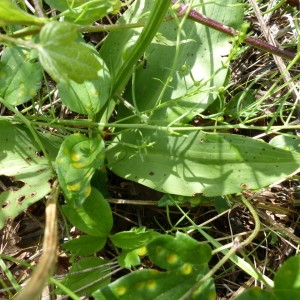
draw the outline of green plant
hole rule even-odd
[[[74,1],[44,1],[48,6],[60,13],[48,18],[34,16],[19,8],[9,0],[3,0],[0,6],[0,25],[4,27],[0,38],[3,48],[0,70],[0,101],[12,115],[0,116],[0,134],[2,141],[0,160],[1,180],[9,187],[1,193],[0,227],[58,187],[52,183],[57,179],[65,200],[61,210],[67,221],[83,232],[81,236],[62,244],[73,260],[72,268],[62,283],[50,279],[58,287],[53,293],[66,294],[75,299],[84,294],[93,295],[95,299],[132,299],[137,296],[146,299],[191,299],[196,298],[214,299],[216,295],[214,282],[211,276],[229,259],[250,275],[266,285],[279,300],[281,296],[279,284],[280,273],[272,280],[255,269],[235,252],[247,246],[259,232],[259,219],[253,207],[239,194],[247,190],[258,190],[288,177],[300,167],[300,155],[296,150],[297,136],[282,141],[276,137],[271,143],[232,133],[231,129],[245,129],[275,131],[298,127],[282,125],[275,126],[247,125],[248,121],[258,118],[263,101],[255,101],[254,88],[237,94],[228,102],[225,95],[230,93],[230,63],[244,51],[243,41],[255,46],[256,40],[245,36],[247,27],[243,25],[243,10],[239,1],[231,0],[225,4],[196,0],[188,2],[206,15],[233,28],[230,43],[226,34],[199,24],[199,13],[169,1],[136,1],[131,4],[114,25],[91,25],[97,20],[120,11],[123,4],[118,0]],[[108,201],[106,168],[125,179],[136,182],[165,194],[160,205],[175,205],[183,216],[172,230],[178,232],[173,236],[142,226],[113,233],[113,217]],[[224,196],[233,201],[229,194],[237,194],[254,218],[256,227],[254,234],[241,242],[235,241],[226,249],[188,216],[178,204],[212,202],[218,196],[224,208]],[[100,32],[111,30],[99,48],[85,42],[82,33]],[[117,262],[89,256],[102,250],[110,242],[118,253]],[[59,118],[54,96],[57,91],[63,105],[78,115],[74,120]],[[292,59],[289,68],[300,58],[258,43],[261,49]],[[134,271],[110,283],[111,277],[118,265]],[[215,249],[189,236],[189,230],[195,230],[211,243]],[[225,255],[215,267],[208,266],[212,255],[220,251]],[[278,102],[278,114],[292,118],[296,105],[283,111]],[[201,116],[210,122],[204,126],[195,126],[191,124],[195,116]],[[137,270],[147,256],[156,269]],[[269,291],[251,290],[239,298],[257,293],[257,299]],[[48,103],[50,108],[45,112],[40,109]],[[291,287],[293,293],[298,294],[296,285]],[[281,271],[291,267],[288,261]],[[184,219],[187,223],[186,228],[180,225]],[[207,18],[200,16],[201,22],[205,23]]]

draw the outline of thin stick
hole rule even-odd
[[[233,37],[239,35],[239,31],[225,25],[205,16],[192,8],[188,13],[188,18],[193,20],[199,23],[219,31],[223,33]],[[293,60],[296,55],[290,51],[286,51],[255,38],[251,37],[246,37],[244,41],[245,43],[250,45],[265,52],[269,52],[273,54],[289,60]],[[180,17],[186,13],[188,6],[181,3],[176,3],[176,1],[172,1],[173,5],[174,4],[180,5],[177,11]]]
[[[59,193],[59,187],[58,180],[56,180],[53,185],[51,194],[47,202],[46,211],[46,221],[44,237],[43,246],[43,253],[41,257],[40,261],[37,267],[34,271],[27,285],[16,295],[15,300],[23,300],[27,299],[34,300],[39,299],[43,289],[49,278],[53,273],[55,267],[57,255],[57,230],[56,203]]]

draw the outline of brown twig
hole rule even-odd
[[[205,16],[192,8],[188,13],[188,18],[193,20],[199,23],[219,31],[223,33],[233,37],[239,35],[239,31],[225,25]],[[296,55],[290,51],[279,49],[281,48],[276,47],[258,39],[251,37],[246,37],[244,41],[245,43],[263,51],[268,52],[281,57],[289,60],[293,60]],[[172,1],[173,5],[174,4],[180,5],[177,11],[179,16],[182,16],[187,12],[188,6],[181,3],[177,3],[176,1]]]
[[[14,298],[16,300],[23,300],[28,299],[32,300],[39,299],[41,293],[50,276],[51,276],[54,270],[56,262],[57,252],[57,226],[56,207],[56,203],[59,193],[59,187],[58,180],[56,180],[53,185],[51,194],[47,202],[46,211],[46,221],[44,238],[43,245],[43,253],[37,267],[34,271],[28,283]]]

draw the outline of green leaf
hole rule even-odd
[[[145,246],[142,246],[142,247],[134,249],[125,250],[123,249],[121,254],[119,255],[118,260],[119,265],[122,267],[130,269],[132,267],[136,266],[140,264],[140,256],[144,256],[145,255],[147,251]]]
[[[271,145],[275,147],[291,151],[295,151],[300,152],[300,146],[299,148],[300,143],[300,139],[299,136],[297,136],[291,137],[293,136],[277,135],[279,136],[275,136],[269,143]]]
[[[14,46],[10,46],[5,48],[3,52],[0,67],[0,96],[6,101],[10,104],[16,106],[26,102],[33,98],[37,91],[41,87],[42,73],[42,68],[38,62],[34,62],[29,60],[29,53],[21,48]]]
[[[19,7],[15,5],[9,0],[1,0],[0,9],[0,26],[4,26],[14,24],[31,25],[42,25],[46,23],[48,19],[44,19],[28,14],[20,9]]]
[[[74,41],[77,37],[77,29],[76,25],[62,22],[52,22],[45,25],[40,32],[40,44],[36,45],[39,52],[40,61],[45,70],[49,73],[54,80],[58,82],[68,83],[70,79],[76,82],[81,83],[86,80],[92,80],[97,78],[98,72],[102,67],[94,52],[88,47]]]
[[[106,66],[102,60],[99,57],[98,59],[103,68],[98,71],[98,78],[91,81],[85,81],[81,84],[71,81],[67,84],[62,82],[57,85],[62,102],[69,108],[75,112],[82,114],[85,114],[91,117],[101,109],[107,102],[109,98],[110,88],[111,84],[111,80],[110,75]]]
[[[138,248],[144,245],[152,239],[153,235],[154,234],[152,230],[148,230],[147,231],[145,227],[141,227],[137,228],[132,228],[131,231],[123,231],[110,236],[110,240],[112,241],[114,245],[120,248],[127,249],[131,249]]]
[[[84,256],[91,255],[99,251],[104,247],[106,242],[106,238],[101,237],[97,237],[87,235],[81,236],[80,237],[69,241],[61,245],[63,247],[68,250],[73,252],[74,255],[79,256]]]
[[[236,300],[267,300],[265,299],[272,300],[280,300],[270,291],[263,290],[258,287],[253,287],[249,289],[236,298]],[[285,300],[287,299],[286,297]]]
[[[49,5],[64,13],[64,17],[66,21],[83,25],[91,25],[94,21],[99,20],[105,16],[109,14],[113,14],[117,13],[121,7],[121,2],[118,0],[88,0],[84,1],[80,0],[46,0],[45,2]]]
[[[76,205],[81,205],[85,198],[89,196],[91,189],[90,182],[95,170],[101,168],[104,164],[104,143],[100,136],[92,139],[80,134],[74,134],[69,136],[63,141],[56,160],[56,168],[60,184],[61,187],[69,203]]]
[[[211,257],[211,248],[206,244],[202,244],[185,234],[177,232],[175,237],[167,235],[162,235],[157,237],[147,245],[148,254],[152,262],[158,266],[165,269],[170,270],[179,268],[186,264],[197,265],[204,265],[208,263]]]
[[[93,297],[97,300],[130,300],[134,299],[153,300],[160,300],[179,299],[188,291],[193,287],[199,277],[201,277],[208,271],[208,267],[202,267],[200,268],[186,263],[183,267],[175,271],[161,272],[149,269],[139,270],[134,272],[119,279],[105,287],[93,293]],[[202,299],[213,300],[216,296],[214,285],[212,279],[208,279],[201,287],[201,289],[194,293],[190,299]]]
[[[137,1],[124,13],[127,17],[129,14],[129,20],[134,15],[133,19],[140,21],[144,21],[140,17],[140,13],[147,15],[146,19],[147,21],[144,27],[141,31],[135,28],[132,30],[121,30],[116,36],[114,32],[110,33],[107,41],[105,41],[101,50],[101,55],[108,65],[111,72],[114,76],[114,83],[112,89],[112,94],[122,91],[130,78],[134,69],[135,65],[153,39],[168,10],[171,3],[171,0],[157,1],[143,1]],[[149,13],[149,3],[152,7],[149,16],[144,13]],[[137,37],[136,41],[133,46],[131,39]],[[120,23],[125,22],[121,20]]]
[[[299,299],[300,295],[300,256],[294,256],[285,261],[275,275],[274,282],[274,288],[268,291],[262,290],[257,287],[252,288],[248,290],[238,297],[237,300],[263,300],[267,299],[276,300]]]
[[[62,283],[69,289],[75,292],[80,296],[83,295],[91,295],[95,291],[101,287],[107,285],[110,281],[110,276],[108,276],[110,272],[110,267],[106,265],[107,261],[97,257],[88,257],[90,258],[85,258],[73,264],[67,276],[63,279]],[[59,289],[54,292],[57,294],[64,294]]]
[[[268,185],[286,177],[297,169],[300,165],[300,154],[276,148],[264,142],[233,134],[210,133],[191,131],[176,135],[169,134],[163,130],[151,130],[145,129],[123,133],[120,137],[120,142],[109,147],[106,153],[109,168],[118,175],[124,178],[135,181],[162,192],[186,196],[190,196],[199,193],[203,193],[207,196],[216,196],[239,192],[245,189],[257,189]]]
[[[109,205],[107,201],[103,197],[99,191],[92,187],[91,194],[85,200],[81,206],[74,208],[73,206],[67,205],[62,206],[63,211],[72,224],[82,231],[92,236],[106,238],[109,234],[112,228],[113,221],[112,217],[112,213]]]
[[[285,261],[281,268],[277,272],[274,279],[274,292],[278,300],[282,300],[291,299],[296,299],[300,298],[300,256],[294,256]]]
[[[2,142],[0,157],[0,181],[7,187],[6,191],[1,189],[0,196],[0,228],[2,228],[7,218],[14,218],[28,207],[42,198],[51,191],[51,187],[50,180],[53,178],[54,174],[48,161],[44,156],[29,130],[20,125],[12,124],[4,120],[0,120],[0,134]],[[40,135],[40,139],[47,148],[50,158],[55,157],[58,150],[56,146],[62,141],[53,135]]]
[[[216,99],[219,88],[227,84],[229,68],[224,62],[231,48],[230,39],[224,34],[187,19],[182,28],[177,27],[182,19],[174,20],[162,23],[150,46],[145,51],[141,67],[137,67],[133,84],[128,84],[123,97],[137,108],[141,115],[144,111],[149,117],[148,122],[152,124],[168,124],[174,121],[184,123],[189,121],[197,114],[201,113]],[[140,33],[139,29],[134,28],[126,31],[111,32],[105,41],[101,50],[101,55],[107,63],[112,73],[118,74],[119,68],[126,60],[127,52],[131,52],[139,44],[136,40]],[[226,1],[226,5],[210,2],[205,4],[203,0],[196,0],[192,3],[200,12],[209,17],[218,20],[227,25],[239,28],[243,21],[243,8],[239,5],[235,5],[240,1],[234,0]],[[154,1],[138,1],[118,20],[120,24],[146,20]],[[132,114],[125,106],[119,106],[118,121]],[[180,32],[179,48],[173,47]],[[169,41],[163,44],[162,40]],[[178,55],[178,59],[174,61]]]
[[[170,206],[174,206],[176,204],[180,205],[184,204],[188,202],[193,207],[201,205],[205,206],[205,204],[210,205],[214,202],[215,202],[215,197],[206,197],[201,194],[197,194],[193,196],[172,195],[168,194],[164,194],[159,200],[157,204],[160,207]]]

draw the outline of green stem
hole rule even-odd
[[[150,13],[149,20],[146,24],[137,41],[135,46],[130,53],[129,57],[126,60],[117,73],[112,90],[112,96],[116,93],[121,92],[131,76],[133,71],[134,66],[143,54],[148,46],[152,41],[170,6],[171,0],[156,0]]]
[[[79,120],[71,120],[51,119],[43,117],[31,116],[25,116],[33,124],[42,126],[46,124],[51,124],[51,126],[55,127],[63,125],[66,126],[74,126],[78,130],[86,128],[104,128],[108,127],[113,128],[136,129],[140,129],[163,130],[172,133],[184,132],[189,131],[199,131],[206,130],[204,131],[217,130],[244,129],[266,131],[270,126],[256,126],[240,124],[226,124],[222,125],[202,126],[183,126],[173,127],[153,125],[146,124],[118,123],[95,122],[88,120],[81,119]],[[286,125],[274,126],[273,125],[270,132],[276,132],[282,130],[292,129],[293,130],[300,129],[300,121],[296,121]],[[18,122],[23,123],[23,119],[18,116],[1,116],[0,119],[4,119],[8,120],[12,122]],[[25,118],[24,116],[21,117]]]
[[[241,199],[242,203],[247,207],[251,214],[254,220],[255,227],[251,234],[244,241],[240,243],[239,241],[234,241],[233,246],[211,270],[200,280],[186,293],[180,298],[180,300],[189,299],[195,291],[199,289],[199,287],[213,276],[221,267],[227,261],[239,250],[245,247],[251,243],[258,234],[260,230],[260,221],[258,216],[255,210],[248,200],[246,199],[242,196]],[[264,281],[262,276],[261,275],[261,279],[266,285],[266,282]]]

